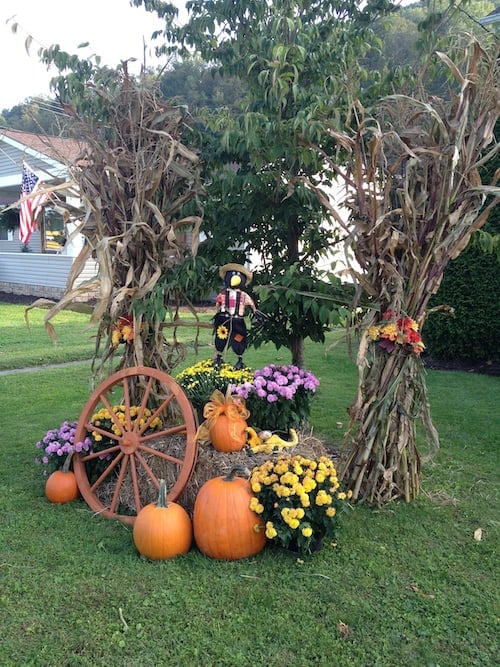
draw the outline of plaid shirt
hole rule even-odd
[[[247,306],[255,310],[255,305],[253,300],[247,293],[240,290],[230,289],[225,289],[218,294],[216,298],[216,303],[219,307],[219,311],[223,313],[227,313],[232,316],[240,317],[244,317],[245,313],[245,309]]]

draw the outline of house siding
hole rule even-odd
[[[51,254],[0,252],[0,290],[8,293],[57,299],[62,297],[65,291],[67,279],[73,263],[74,258],[68,256]],[[94,277],[97,273],[97,263],[93,260],[88,260],[76,283],[77,285]]]
[[[0,253],[18,253],[23,252],[23,244],[19,239],[19,233],[17,228],[10,233],[10,239],[8,240],[4,239],[0,240]],[[40,252],[41,246],[41,238],[40,231],[37,230],[32,233],[28,244],[29,252]]]

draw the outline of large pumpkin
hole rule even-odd
[[[200,551],[209,557],[225,560],[235,560],[255,555],[263,549],[266,543],[265,524],[261,517],[250,509],[250,501],[253,495],[248,479],[235,476],[236,468],[227,475],[210,479],[202,486],[195,500],[193,516],[193,524],[195,541]]]
[[[79,493],[78,487],[75,475],[69,468],[71,462],[72,454],[69,454],[66,458],[64,463],[62,469],[54,471],[47,479],[45,487],[45,494],[48,500],[53,503],[61,504],[73,501],[78,497]]]
[[[213,446],[217,451],[225,453],[239,451],[245,446],[247,439],[247,422],[241,418],[232,418],[223,413],[214,418],[209,428],[209,434],[210,440]]]
[[[169,559],[188,552],[191,546],[193,533],[191,520],[185,509],[180,505],[174,502],[166,502],[166,484],[162,478],[160,485],[158,502],[149,504],[141,509],[135,520],[133,528],[133,537],[134,543],[139,553],[153,560],[160,560]]]

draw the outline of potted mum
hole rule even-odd
[[[233,387],[233,393],[243,398],[250,413],[249,423],[256,428],[274,431],[288,432],[290,428],[299,428],[309,420],[312,399],[319,385],[319,380],[309,371],[299,368],[294,365],[281,365],[269,364],[263,368],[254,371],[251,380]]]
[[[43,473],[46,477],[56,470],[62,469],[67,456],[76,452],[87,452],[91,449],[93,442],[89,436],[83,442],[75,443],[76,421],[65,421],[57,429],[50,429],[42,439],[35,444],[36,448],[41,452],[35,459],[35,464],[43,466]]]
[[[271,542],[304,555],[321,548],[324,540],[335,541],[340,517],[349,507],[348,500],[353,495],[350,491],[346,493],[341,490],[334,464],[328,457],[322,456],[315,460],[300,455],[290,456],[281,456],[275,460],[269,460],[253,469],[250,480],[252,490],[256,496],[250,500],[250,508],[262,517],[266,526],[266,536]]]
[[[196,411],[200,422],[203,420],[203,408],[209,402],[214,391],[218,390],[225,396],[229,385],[239,385],[252,380],[253,374],[249,368],[237,369],[231,364],[224,362],[220,366],[216,365],[212,359],[201,360],[177,374],[175,379],[185,392]]]
[[[35,459],[35,463],[43,466],[43,474],[47,476],[56,470],[62,469],[67,456],[76,452],[88,454],[105,450],[117,444],[117,440],[105,434],[121,435],[120,429],[114,421],[106,408],[102,408],[93,414],[90,423],[97,429],[90,432],[82,442],[75,442],[75,435],[78,421],[64,421],[59,428],[49,430],[43,438],[34,445],[41,452]],[[106,461],[112,458],[112,454],[107,453],[87,464],[90,468],[89,475],[91,479],[96,479],[103,469],[107,467]],[[117,405],[112,408],[119,423],[125,424],[126,418],[126,410],[125,405]],[[157,416],[150,424],[148,431],[162,430],[162,421]],[[131,405],[130,410],[131,421],[134,426],[140,412],[139,407]],[[146,407],[142,412],[141,427],[152,414]]]

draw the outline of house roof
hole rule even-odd
[[[24,145],[29,148],[61,162],[66,162],[73,163],[80,153],[83,145],[75,140],[70,138],[57,137],[37,134],[18,130],[4,128],[0,128],[0,140],[2,135]]]
[[[0,205],[9,205],[18,200],[21,186],[23,162],[27,162],[30,168],[46,183],[57,182],[57,180],[67,178],[69,164],[75,164],[84,144],[73,139],[49,136],[0,127]]]

